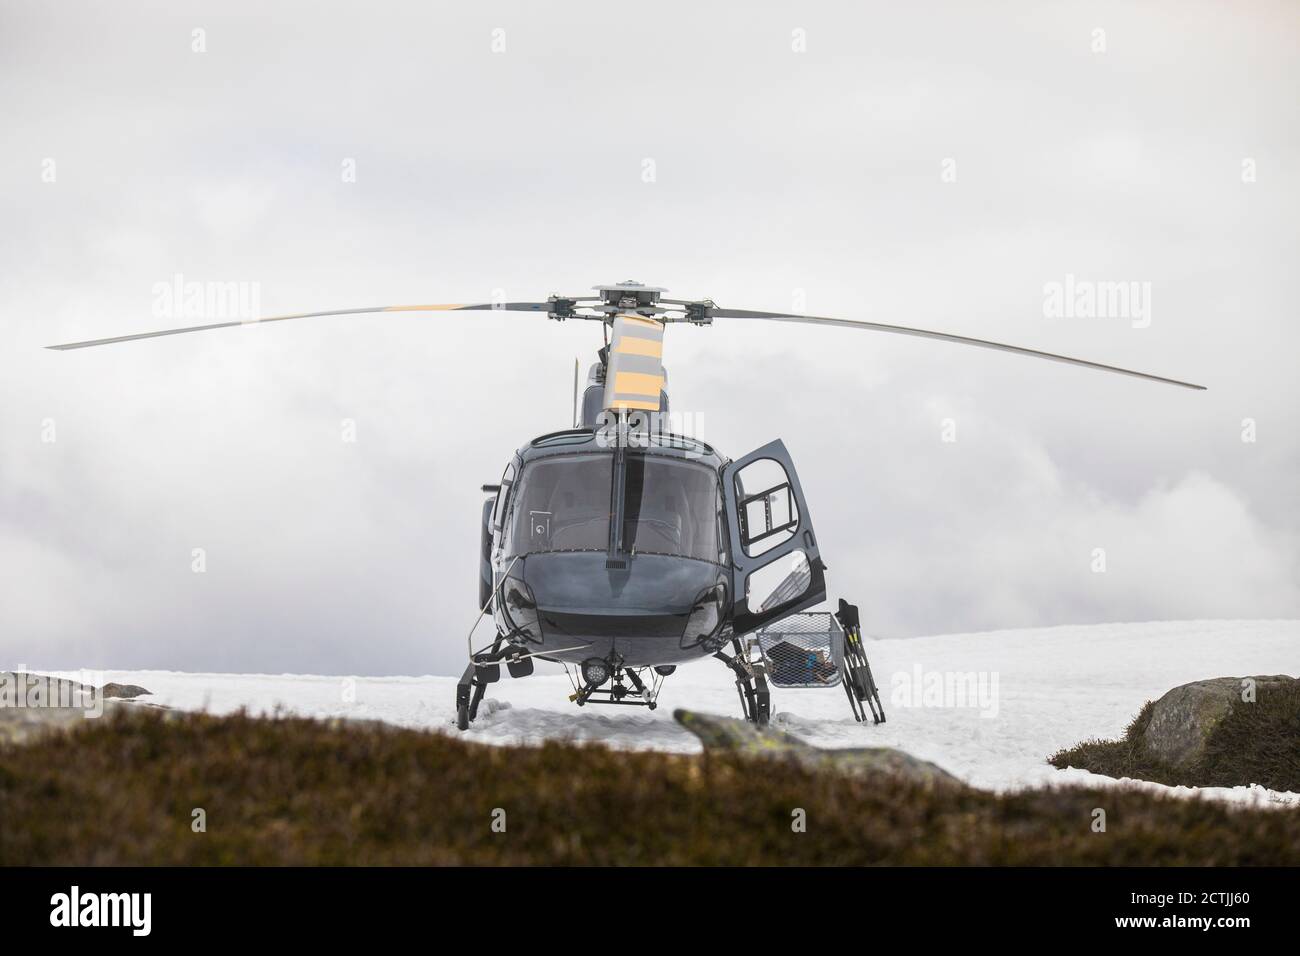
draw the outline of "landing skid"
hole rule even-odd
[[[731,653],[720,650],[713,655],[733,673],[744,719],[765,726],[771,720],[771,688],[829,688],[841,683],[856,722],[885,723],[886,717],[866,654],[856,607],[841,599],[837,613],[813,612],[794,614],[741,639],[731,638]],[[597,684],[586,682],[564,664],[574,690],[569,699],[581,707],[587,704],[642,706],[654,711],[664,678],[674,668],[624,667],[617,655],[608,661],[608,674]],[[526,677],[534,672],[533,660],[523,648],[508,643],[499,635],[489,649],[475,654],[456,687],[457,727],[465,731],[476,718],[489,684],[500,681],[503,661],[511,677]]]
[[[714,657],[726,664],[736,677],[736,685],[744,718],[760,726],[769,724],[771,714],[770,693],[765,664],[761,657],[756,661],[751,659],[737,639],[732,638],[734,657],[722,651],[715,652]]]
[[[530,676],[534,670],[533,660],[526,656],[522,648],[513,645],[503,648],[504,638],[498,636],[490,650],[475,654],[458,683],[456,696],[457,726],[459,730],[467,730],[471,722],[476,719],[479,707],[486,694],[487,686],[500,680],[500,665],[503,660],[511,677],[516,678]]]
[[[456,723],[459,730],[467,730],[476,717],[489,685],[501,679],[501,663],[505,662],[509,675],[514,678],[526,677],[534,672],[533,660],[524,649],[514,645],[506,645],[504,637],[498,636],[489,649],[475,654],[458,683],[456,695]],[[643,706],[653,710],[657,708],[657,699],[664,679],[674,668],[624,667],[616,660],[611,662],[610,676],[598,684],[586,683],[575,677],[568,664],[563,665],[575,689],[569,699],[581,707],[590,704]]]

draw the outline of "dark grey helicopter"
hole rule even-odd
[[[536,438],[517,450],[483,506],[478,600],[480,620],[490,613],[496,634],[478,650],[467,640],[468,665],[457,689],[457,721],[462,730],[475,718],[489,684],[499,681],[502,662],[513,678],[532,674],[534,658],[560,663],[571,675],[574,702],[655,706],[663,680],[682,663],[713,656],[732,669],[744,716],[762,724],[771,716],[769,683],[782,687],[843,687],[856,720],[885,718],[866,657],[856,607],[841,599],[837,613],[807,611],[826,597],[825,570],[805,498],[787,448],[779,439],[732,461],[704,442],[668,430],[669,399],[662,360],[664,328],[673,322],[709,326],[715,319],[766,320],[883,331],[1005,351],[1202,391],[1203,386],[1094,362],[964,336],[864,321],[717,307],[711,300],[667,300],[663,289],[629,281],[595,288],[596,295],[523,302],[394,306],[313,312],[158,331],[52,346],[66,350],[203,330],[310,317],[405,311],[481,311],[540,312],[555,320],[582,319],[601,321],[606,341],[580,390],[575,366],[575,427]]]

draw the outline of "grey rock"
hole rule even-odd
[[[0,745],[29,743],[52,733],[65,732],[84,725],[86,721],[118,716],[147,707],[158,707],[144,702],[130,703],[115,698],[136,697],[150,692],[135,686],[110,684],[100,688],[65,679],[23,672],[0,672]]]
[[[42,707],[60,704],[69,705],[78,703],[94,695],[98,691],[95,687],[66,679],[24,672],[0,672],[0,709],[8,707]]]
[[[0,708],[0,745],[30,743],[50,735],[74,730],[98,719],[115,719],[138,712],[138,707],[117,700],[102,700],[98,708],[90,709],[79,707]]]
[[[674,711],[674,719],[700,739],[706,752],[734,753],[749,759],[787,761],[806,768],[861,777],[887,775],[933,786],[965,786],[956,777],[934,764],[893,748],[822,749],[803,742],[785,732],[755,725],[745,720],[720,717],[679,709]]]
[[[1271,691],[1300,683],[1290,676],[1274,675],[1245,678],[1223,677],[1192,682],[1172,689],[1156,701],[1152,708],[1150,720],[1143,733],[1142,742],[1150,755],[1174,767],[1187,767],[1196,763],[1203,757],[1208,739],[1220,722],[1237,708],[1253,705],[1243,700],[1247,681],[1253,681],[1255,700],[1260,700]]]

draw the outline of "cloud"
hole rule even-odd
[[[258,282],[264,312],[564,292],[629,277],[741,308],[787,307],[979,335],[1208,382],[1211,392],[1193,394],[1012,357],[879,335],[734,322],[668,332],[674,407],[694,413],[705,437],[733,456],[782,435],[809,491],[834,593],[859,601],[873,630],[894,634],[1140,618],[1296,616],[1300,457],[1295,180],[1282,174],[1296,149],[1294,9],[1275,8],[1276,30],[1228,9],[1171,32],[1176,6],[1110,13],[1108,54],[1089,52],[1090,28],[1067,11],[805,11],[808,53],[792,54],[788,7],[754,3],[745,18],[671,2],[636,25],[649,67],[629,70],[620,16],[594,4],[555,11],[506,2],[492,12],[400,4],[365,25],[307,4],[266,11],[235,2],[207,15],[208,53],[190,52],[193,14],[159,2],[108,12],[91,3],[29,8],[9,19],[0,41],[7,150],[0,157],[0,389],[0,657],[34,665],[356,673],[457,673],[474,610],[479,492],[525,439],[567,424],[572,355],[589,362],[601,338],[592,324],[509,316],[391,315],[281,323],[66,354],[40,350],[51,342],[151,329],[153,285],[173,280]],[[1153,325],[1043,318],[1042,287],[1065,276],[1153,283]],[[1242,157],[1258,158],[1258,182],[1241,182]],[[1258,443],[1239,440],[1245,417],[1258,421]],[[490,52],[495,26],[507,29],[507,53]],[[1106,548],[1106,574],[1089,570],[1095,547]],[[40,180],[45,157],[57,159],[57,182]],[[657,182],[641,181],[644,158],[656,159]],[[956,159],[957,182],[940,180],[944,159]],[[192,572],[193,549],[205,549],[207,571]]]

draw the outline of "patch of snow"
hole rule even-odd
[[[891,746],[933,762],[974,785],[999,791],[1041,785],[1127,786],[1262,805],[1300,805],[1300,794],[1272,792],[1259,787],[1173,788],[1142,781],[1117,781],[1075,769],[1057,770],[1045,762],[1050,754],[1089,738],[1117,738],[1145,702],[1182,683],[1210,677],[1300,673],[1300,621],[1195,621],[1073,626],[868,641],[867,651],[889,720],[880,726],[853,721],[842,688],[773,690],[774,725],[820,747]],[[699,742],[671,719],[676,707],[740,716],[736,684],[722,663],[709,660],[681,667],[665,681],[657,709],[589,704],[579,709],[568,700],[572,688],[564,675],[540,675],[494,684],[466,738],[492,744],[536,744],[549,740],[599,743],[618,749],[699,752]],[[454,733],[455,677],[347,677],[130,671],[107,673],[105,679],[142,685],[154,693],[145,700],[178,708],[226,713],[245,708],[251,712],[376,719],[407,727]]]

